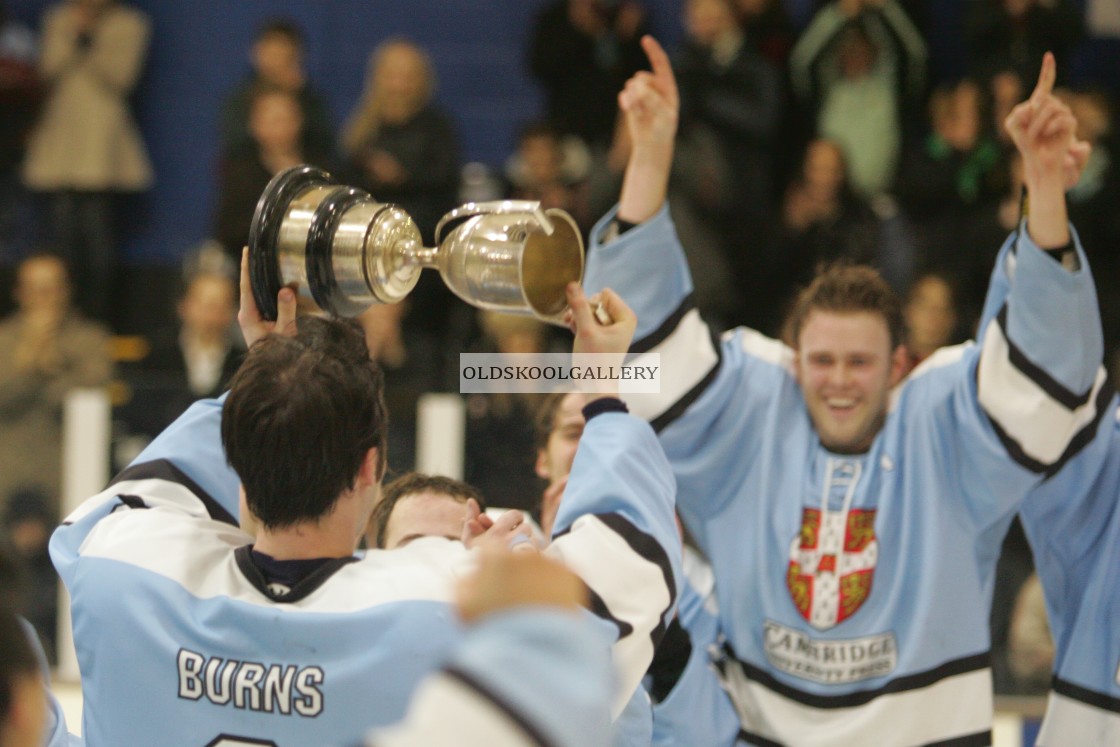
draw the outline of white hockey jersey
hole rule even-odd
[[[444,663],[462,634],[449,601],[454,581],[472,565],[472,554],[457,542],[428,537],[394,551],[376,551],[327,563],[278,599],[248,557],[249,538],[237,528],[238,480],[225,461],[219,437],[221,401],[195,404],[104,491],[80,506],[52,536],[51,555],[69,591],[84,697],[83,736],[90,747],[158,744],[164,747],[271,744],[281,747],[357,743],[368,729],[400,721],[418,681]],[[558,536],[548,551],[581,575],[595,595],[597,623],[612,646],[619,687],[614,703],[603,703],[603,720],[617,714],[638,685],[673,607],[679,573],[679,538],[673,518],[674,480],[650,426],[624,413],[603,413],[589,421],[557,521]]]

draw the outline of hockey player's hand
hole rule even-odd
[[[1042,249],[1054,249],[1068,245],[1071,240],[1065,196],[1065,191],[1078,177],[1089,155],[1088,146],[1076,139],[1077,122],[1069,107],[1052,93],[1056,75],[1056,64],[1053,54],[1048,52],[1044,57],[1037,84],[1029,99],[1013,108],[1005,123],[1008,132],[1022,156],[1024,181],[1030,198],[1030,210],[1027,227],[1031,239]]]
[[[613,354],[624,355],[629,349],[636,327],[636,316],[626,303],[610,289],[604,289],[589,301],[579,283],[568,283],[567,297],[570,308],[565,313],[564,321],[575,336],[573,350],[574,354]],[[591,306],[596,303],[601,305],[603,313],[596,315]]]
[[[588,604],[588,591],[582,580],[564,566],[537,553],[518,553],[491,550],[480,553],[477,571],[461,581],[457,589],[456,602],[460,615],[465,622],[472,623],[488,615],[513,608],[530,606],[569,610],[574,612]]]
[[[1047,53],[1044,57],[1037,83],[1029,99],[1013,108],[1004,123],[1008,132],[1023,158],[1024,179],[1029,189],[1053,182],[1065,185],[1078,160],[1087,160],[1087,145],[1076,139],[1076,121],[1069,107],[1052,93],[1056,76],[1056,64],[1052,53]]]
[[[669,58],[659,44],[650,36],[643,36],[642,46],[651,64],[652,72],[640,71],[630,78],[617,98],[631,145],[619,201],[618,218],[635,224],[644,222],[656,214],[665,202],[679,115],[679,93]]]
[[[668,56],[658,42],[651,36],[644,36],[640,42],[650,62],[652,71],[639,71],[630,78],[618,96],[619,106],[625,117],[626,124],[635,148],[646,146],[672,145],[677,129],[679,109],[679,95],[676,81]]]
[[[464,545],[469,548],[509,549],[521,547],[525,540],[532,537],[532,526],[526,521],[521,511],[515,510],[504,511],[496,520],[482,512],[478,502],[472,498],[467,501],[467,518],[464,523],[462,538]],[[526,549],[536,549],[531,545],[526,545]]]
[[[1091,155],[1092,146],[1086,141],[1075,139],[1071,142],[1063,163],[1064,187],[1067,192],[1077,185]]]
[[[579,283],[568,283],[567,297],[570,308],[565,312],[564,320],[574,335],[573,352],[573,365],[592,367],[596,370],[606,371],[609,378],[584,378],[579,381],[580,389],[595,398],[607,396],[618,397],[618,378],[636,328],[636,316],[620,297],[610,289],[604,289],[589,301]],[[599,313],[593,312],[593,303],[600,307]]]
[[[264,320],[256,304],[252,291],[249,272],[248,248],[244,248],[242,255],[240,273],[240,307],[238,315],[238,321],[247,346],[251,347],[257,340],[275,331],[281,334],[292,336],[296,334],[296,295],[292,288],[285,287],[280,290],[277,299],[277,318],[275,322]]]

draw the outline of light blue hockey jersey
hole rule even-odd
[[[1098,311],[1091,277],[1079,246],[1082,269],[1071,273],[1039,249],[1024,232],[1001,249],[997,280],[1006,285],[1006,301],[983,332],[980,343],[939,351],[894,391],[884,427],[866,455],[831,454],[819,442],[791,367],[792,350],[747,328],[714,337],[691,304],[691,278],[666,210],[605,246],[599,241],[610,215],[595,228],[584,284],[590,294],[609,285],[631,305],[639,319],[634,352],[661,354],[661,394],[626,397],[632,411],[652,421],[678,478],[678,511],[714,567],[726,656],[726,684],[736,699],[744,741],[759,745],[873,744],[882,747],[906,747],[944,741],[956,745],[988,744],[992,715],[988,620],[995,562],[1008,523],[1029,490],[1075,455],[1091,437],[1107,402]]]
[[[1116,577],[1120,571],[1120,423],[1113,415],[1120,415],[1114,398],[1108,420],[1102,424],[1100,436],[1060,472],[1027,497],[1019,515],[1031,543],[1044,592],[1055,649],[1054,680],[1038,744],[1047,747],[1066,745],[1120,745],[1120,580]]]
[[[195,404],[104,491],[81,505],[52,536],[51,554],[72,598],[72,615],[84,696],[83,734],[90,747],[274,744],[280,747],[356,743],[369,728],[400,720],[418,681],[444,663],[462,633],[449,602],[454,581],[472,566],[472,554],[457,542],[428,537],[393,551],[369,551],[364,558],[340,559],[309,576],[279,602],[247,557],[249,538],[237,528],[238,480],[225,461],[219,437],[221,401]],[[603,703],[603,718],[617,714],[639,683],[673,607],[679,573],[679,539],[673,519],[674,479],[649,425],[622,413],[604,413],[590,420],[581,443],[549,553],[576,571],[594,592],[598,625],[612,644],[618,689],[614,703]]]
[[[602,638],[586,621],[569,613],[525,609],[489,616],[467,635],[447,667],[420,683],[404,722],[368,737],[365,747],[534,747],[545,744],[561,747],[606,747],[610,742],[609,728],[602,717],[602,704],[612,698],[609,650]]]

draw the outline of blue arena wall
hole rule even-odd
[[[151,15],[153,38],[145,73],[133,97],[134,109],[157,171],[157,183],[150,193],[133,201],[123,260],[130,265],[165,265],[177,262],[185,250],[209,234],[215,202],[219,110],[225,94],[246,75],[252,37],[265,18],[287,16],[303,27],[307,40],[306,63],[315,86],[327,96],[335,124],[340,127],[360,94],[368,56],[375,46],[388,37],[403,35],[425,46],[434,58],[439,79],[438,101],[452,113],[459,126],[465,158],[499,166],[511,149],[517,125],[538,115],[541,104],[539,91],[523,65],[531,21],[545,0],[132,0],[131,4]],[[673,44],[679,35],[680,0],[647,0],[657,33]],[[5,0],[10,16],[39,30],[42,11],[51,4],[42,0]]]

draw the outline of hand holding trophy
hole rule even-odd
[[[294,285],[326,312],[345,317],[356,316],[374,303],[399,303],[414,287],[424,266],[438,269],[446,285],[465,302],[482,309],[532,316],[563,327],[566,284],[582,280],[584,251],[581,235],[572,218],[560,209],[542,209],[538,202],[508,201],[466,204],[444,215],[436,229],[436,247],[425,248],[413,219],[397,205],[379,203],[365,191],[339,184],[329,173],[310,166],[297,166],[274,176],[257,203],[249,234],[251,290],[263,317],[275,320],[277,292],[286,285]]]

